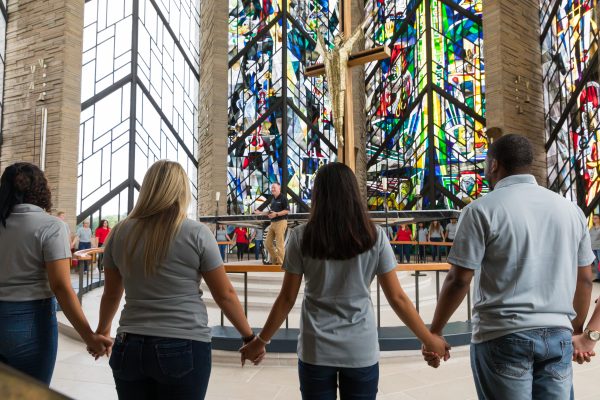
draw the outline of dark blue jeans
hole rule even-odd
[[[24,373],[49,385],[51,380],[56,360],[58,336],[56,313],[56,302],[54,298],[40,300],[16,302],[0,301],[0,361]]]
[[[440,262],[442,255],[441,246],[431,246],[432,257],[434,262],[436,261],[436,257]],[[442,238],[430,238],[431,243],[432,242],[442,242]]]
[[[222,260],[225,262],[225,254],[227,246],[228,245],[222,244],[220,244],[218,245]]]
[[[379,371],[379,364],[377,363],[369,367],[359,368],[345,368],[313,365],[305,363],[299,360],[298,365],[301,395],[303,400],[334,400],[337,398],[338,376],[339,374],[339,387],[341,400],[375,400],[378,389]]]
[[[255,240],[255,244],[254,248],[255,252],[255,259],[258,260],[261,258],[263,245],[263,240]]]
[[[109,363],[112,369],[119,400],[138,399],[168,399],[173,400],[204,399],[206,393],[211,370],[211,343],[182,339],[168,338],[131,334],[119,334],[116,339]]]

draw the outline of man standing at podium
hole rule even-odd
[[[287,214],[290,212],[286,195],[281,193],[281,187],[279,183],[272,183],[271,190],[272,197],[267,211],[262,211],[256,210],[255,213],[260,214],[267,215],[271,221],[266,240],[265,246],[269,254],[269,263],[281,265],[283,262],[285,249],[284,244],[285,233],[287,229]]]

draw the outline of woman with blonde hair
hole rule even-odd
[[[227,277],[215,238],[207,226],[185,217],[191,198],[188,176],[178,163],[162,160],[152,165],[145,176],[137,203],[129,216],[114,227],[106,243],[104,256],[105,286],[100,309],[100,319],[97,331],[109,336],[113,319],[125,290],[125,303],[110,360],[119,399],[167,398],[172,399],[204,399],[211,371],[211,339],[206,307],[202,299],[201,280],[204,279],[215,301],[242,336],[245,342],[251,341],[253,336],[235,291]]]

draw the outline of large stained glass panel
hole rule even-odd
[[[459,208],[488,191],[483,172],[487,148],[485,129],[485,94],[483,53],[482,0],[397,0],[393,1],[373,0],[366,2],[365,13],[373,16],[373,21],[366,33],[367,46],[389,45],[391,52],[391,59],[369,64],[366,73],[367,97],[367,123],[368,199],[371,209],[380,209],[386,200],[390,209]]]
[[[168,159],[179,162],[188,174],[194,199],[189,211],[191,218],[196,214],[198,148],[197,117],[199,70],[199,0],[88,0],[85,5],[79,164],[77,216],[78,222],[91,217],[93,226],[103,217],[115,222],[132,210],[144,175],[151,164],[158,159]]]
[[[600,160],[598,144],[600,129],[600,82],[598,74],[598,51],[597,0],[542,0],[540,18],[542,34],[541,40],[546,127],[545,131],[548,171],[548,187],[577,202],[587,214],[591,213],[600,203]]]
[[[318,166],[336,160],[335,134],[331,120],[326,85],[322,77],[308,79],[304,74],[305,67],[319,58],[315,51],[316,29],[324,30],[326,41],[331,41],[338,28],[339,20],[338,1],[331,0],[265,1],[229,0],[229,87],[228,94],[229,108],[228,155],[228,213],[248,213],[260,206],[269,194],[270,183],[277,182],[282,183],[295,211],[305,211],[310,202],[312,182]]]

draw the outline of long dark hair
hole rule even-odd
[[[51,197],[51,193],[46,179],[43,172],[35,165],[28,163],[21,162],[10,165],[6,168],[0,179],[0,223],[6,228],[6,221],[12,212],[15,205],[26,203],[35,205],[49,212],[52,206]]]
[[[309,219],[303,234],[301,248],[303,253],[312,258],[319,259],[326,259],[345,260],[350,259],[372,248],[377,240],[377,232],[375,226],[369,217],[366,207],[361,198],[356,177],[349,167],[340,163],[331,163],[320,168],[315,179],[312,195],[312,206]]]

